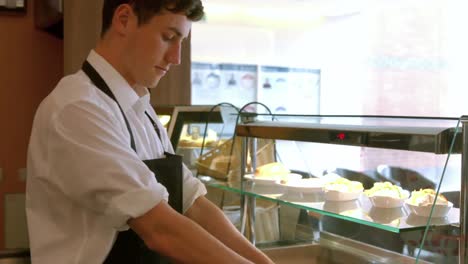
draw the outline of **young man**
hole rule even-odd
[[[171,66],[180,63],[181,42],[189,35],[192,21],[200,20],[204,12],[200,0],[104,0],[102,36],[95,49],[91,51],[81,71],[63,78],[54,90],[40,105],[35,116],[28,152],[27,215],[33,264],[68,263],[166,263],[166,258],[178,263],[272,263],[267,257],[247,241],[226,218],[222,212],[204,197],[206,190],[173,153],[169,140],[149,102],[148,87],[154,87]],[[184,184],[174,185],[178,178]],[[180,193],[183,185],[183,198]]]

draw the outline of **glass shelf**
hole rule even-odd
[[[428,223],[429,218],[416,215],[411,213],[405,207],[391,208],[382,208],[374,207],[366,196],[363,194],[356,200],[336,202],[337,201],[326,201],[323,193],[304,193],[288,191],[285,187],[279,185],[263,186],[255,186],[255,184],[246,184],[244,191],[238,186],[230,186],[226,183],[215,180],[210,177],[202,177],[202,179],[207,185],[233,192],[280,203],[300,209],[349,221],[374,227],[396,233],[414,230],[423,230],[428,224],[431,226],[438,226],[459,225],[460,208],[452,208],[445,217],[430,219],[430,223]]]

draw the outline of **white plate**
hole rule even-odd
[[[405,205],[409,210],[411,212],[418,216],[429,217],[430,215],[432,205],[422,206],[417,206],[412,204],[407,200],[406,199],[405,204]],[[447,215],[450,210],[453,206],[453,203],[449,202],[448,201],[448,205],[444,205],[438,204],[434,205],[434,210],[432,214],[432,217],[437,218],[443,217]]]
[[[354,192],[345,192],[333,190],[329,190],[325,189],[325,200],[330,201],[348,201],[358,199],[361,193],[363,193],[363,190],[361,190]]]
[[[403,198],[395,198],[387,196],[370,196],[369,198],[371,202],[374,207],[385,208],[395,208],[403,206],[404,202],[409,196],[410,195],[409,191],[405,190],[403,190]]]
[[[251,181],[256,183],[258,185],[276,185],[278,180],[279,181],[283,178],[285,178],[289,180],[300,179],[303,177],[299,174],[291,173],[290,174],[283,176],[277,176],[279,175],[268,177],[255,177],[254,174],[248,174],[244,175],[244,178]]]
[[[287,188],[288,191],[304,193],[312,193],[323,192],[324,185],[324,181],[318,178],[308,178],[304,179],[294,179],[290,180],[285,183],[281,183],[281,180],[278,180],[276,183]]]

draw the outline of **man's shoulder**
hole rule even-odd
[[[65,100],[74,100],[89,97],[95,96],[95,87],[88,77],[82,72],[78,71],[79,72],[69,75],[62,78],[54,89],[51,94],[53,96],[64,97]]]
[[[107,98],[105,94],[99,91],[86,75],[82,71],[63,77],[52,91],[42,102],[38,110],[44,111],[48,115],[56,115],[68,106],[83,104],[89,105],[90,104],[95,105],[101,108],[103,107],[108,109],[112,106],[112,102]]]
[[[92,82],[82,71],[78,71],[77,73],[65,76],[59,82],[50,95],[53,99],[54,102],[61,106],[64,106],[80,102],[87,102],[100,105],[104,103],[108,105],[108,98],[101,92],[97,88]]]

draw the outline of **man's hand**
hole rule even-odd
[[[202,264],[209,263],[252,263],[232,250],[191,220],[175,211],[165,202],[161,202],[145,214],[141,216],[128,221],[129,226],[142,238],[147,246],[151,249],[174,260],[177,263],[198,263]]]
[[[266,255],[251,244],[235,227],[227,218],[222,211],[207,199],[202,196],[197,199],[189,210],[184,214],[188,217],[196,222],[225,245],[242,256],[257,264],[267,264],[273,263]]]

